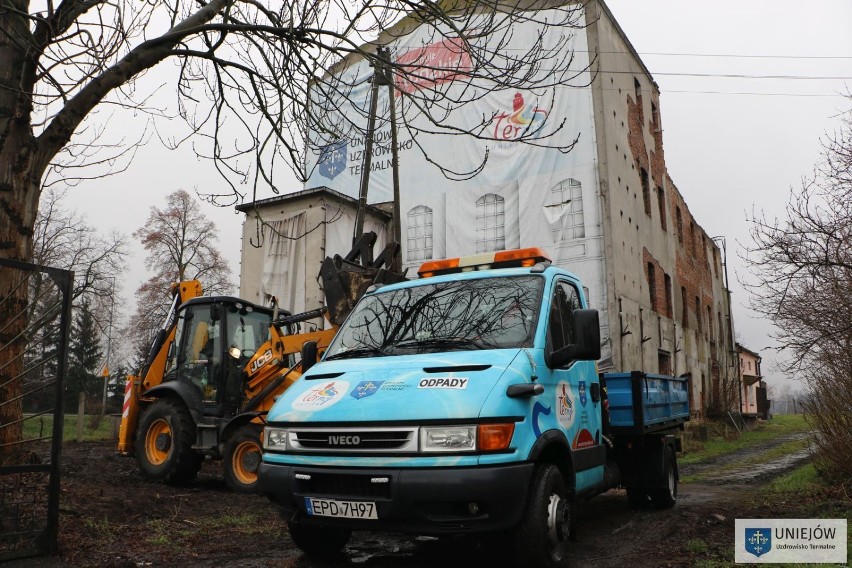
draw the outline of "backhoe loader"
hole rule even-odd
[[[135,455],[141,472],[146,478],[178,486],[194,480],[205,458],[222,461],[226,483],[237,492],[254,492],[261,455],[261,436],[265,416],[275,399],[297,380],[328,346],[338,327],[369,285],[401,281],[405,276],[387,269],[400,247],[392,242],[374,261],[371,251],[377,235],[368,232],[357,241],[350,254],[326,258],[320,273],[328,306],[296,315],[229,296],[202,296],[202,286],[196,279],[173,285],[171,307],[140,372],[127,378],[117,449],[121,455]],[[331,328],[315,331],[300,331],[300,323],[324,316]]]

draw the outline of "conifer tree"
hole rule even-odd
[[[80,393],[84,392],[88,400],[96,400],[101,395],[103,378],[99,376],[103,355],[98,331],[89,300],[84,299],[74,318],[68,357],[68,370],[66,378],[66,410],[71,411],[76,410]]]

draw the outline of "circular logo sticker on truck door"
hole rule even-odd
[[[562,427],[566,429],[570,429],[574,421],[576,413],[574,395],[570,383],[561,380],[556,387],[556,399],[555,404],[557,420]]]
[[[292,408],[296,410],[311,411],[320,410],[329,407],[339,401],[345,395],[349,388],[349,383],[346,381],[331,381],[313,388],[305,392],[292,403]]]

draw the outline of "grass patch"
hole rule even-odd
[[[113,416],[87,415],[83,419],[82,431],[82,442],[107,441],[113,439]],[[51,438],[53,433],[53,415],[42,415],[28,418],[23,423],[24,439]],[[63,426],[63,442],[77,442],[77,414],[65,414]]]
[[[765,442],[794,433],[808,431],[809,427],[806,422],[804,415],[784,415],[775,417],[769,421],[759,423],[756,430],[745,432],[740,435],[732,426],[717,423],[706,425],[711,431],[709,441],[701,443],[689,439],[685,445],[685,453],[677,460],[682,464],[691,464],[698,463],[757,444]]]
[[[762,464],[773,461],[783,456],[795,453],[807,448],[809,444],[809,439],[800,439],[782,443],[776,446],[739,459],[735,462],[726,464],[720,464],[714,467],[712,471],[683,476],[679,480],[684,483],[693,483],[706,481],[708,478],[713,479],[718,479],[720,475],[724,475],[727,472],[740,471],[751,466],[755,468],[760,468]]]
[[[808,491],[823,485],[815,465],[811,462],[793,470],[771,482],[765,490],[771,493],[787,493]]]
[[[708,550],[708,546],[707,543],[700,539],[692,539],[687,542],[685,546],[687,551],[693,554],[706,554]]]

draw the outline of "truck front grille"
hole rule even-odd
[[[310,479],[296,477],[296,493],[317,497],[348,498],[376,498],[381,499],[390,498],[391,492],[391,486],[390,481],[379,483],[373,482],[373,477],[365,475],[342,474],[338,473],[330,474],[312,472],[308,475],[302,476]]]
[[[411,427],[315,428],[305,428],[300,427],[289,430],[288,440],[288,450],[304,452],[391,453],[408,453],[417,452],[418,446],[418,427]]]

